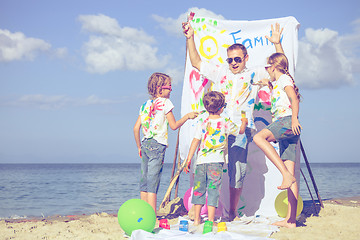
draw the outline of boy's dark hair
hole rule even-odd
[[[224,104],[225,102],[225,95],[220,92],[214,91],[210,91],[204,95],[203,102],[205,108],[208,112],[213,114],[219,111]]]

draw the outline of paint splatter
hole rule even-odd
[[[197,182],[196,186],[195,184],[194,186],[194,190],[198,189],[200,186],[200,182]]]
[[[250,85],[251,84],[253,84],[253,79],[255,75],[255,73],[254,71],[251,75]]]
[[[194,195],[197,196],[202,196],[202,194],[196,191],[194,191]]]
[[[212,182],[211,181],[208,187],[210,189],[216,189],[216,186],[212,184],[214,183]]]

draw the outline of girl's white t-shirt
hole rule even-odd
[[[282,117],[288,116],[292,116],[292,111],[291,104],[290,100],[285,91],[285,86],[290,86],[294,87],[292,79],[288,76],[288,75],[284,74],[279,77],[279,79],[273,82],[273,89],[271,92],[271,110],[273,122]]]
[[[140,108],[139,114],[141,118],[142,131],[144,136],[143,139],[148,138],[146,139],[152,138],[161,144],[168,145],[168,121],[165,115],[170,112],[174,107],[171,101],[167,98],[158,97],[157,99],[151,100],[146,101]]]

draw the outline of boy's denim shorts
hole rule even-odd
[[[145,139],[142,141],[141,148],[142,157],[141,168],[140,191],[144,192],[157,193],[159,188],[161,175],[164,161],[166,146],[157,142],[155,139]]]
[[[267,126],[267,128],[271,131],[275,138],[279,143],[280,158],[283,160],[289,160],[295,162],[296,158],[296,146],[299,140],[300,136],[301,135],[295,135],[292,130],[291,123],[291,116],[285,116],[287,117],[282,117]]]
[[[206,202],[206,190],[208,193],[208,198],[207,205],[210,206],[218,207],[219,198],[221,185],[222,181],[221,180],[223,172],[223,163],[219,162],[220,163],[208,163],[196,165],[195,169],[194,184],[194,188],[192,198],[192,204],[199,204],[204,205]]]

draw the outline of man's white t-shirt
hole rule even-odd
[[[224,112],[226,116],[230,118],[236,125],[241,126],[241,111],[245,111],[248,122],[248,127],[251,128],[256,129],[254,122],[253,115],[254,106],[259,88],[259,86],[251,84],[259,81],[264,78],[270,78],[264,67],[253,68],[249,69],[245,69],[240,73],[234,75],[226,64],[216,65],[202,60],[200,68],[200,74],[214,83],[213,90],[221,92],[225,95],[227,106]]]

